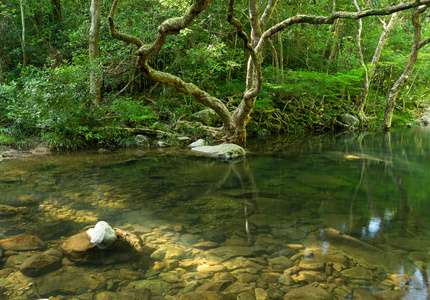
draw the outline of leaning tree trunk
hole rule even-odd
[[[428,3],[426,6],[420,6],[414,9],[412,16],[412,20],[414,31],[414,40],[410,57],[409,61],[406,68],[402,74],[395,83],[391,89],[388,97],[382,126],[382,130],[386,131],[390,130],[391,126],[392,118],[397,97],[400,90],[403,85],[407,82],[409,77],[413,70],[416,63],[419,51],[425,45],[430,42],[430,37],[421,42],[422,34],[422,26],[420,20],[420,15],[429,7]]]
[[[101,17],[100,6],[101,8],[101,0],[92,0],[90,9],[91,15],[91,25],[89,39],[89,51],[91,68],[90,81],[90,94],[92,94],[94,103],[98,105],[101,101],[101,83],[100,66],[99,59],[100,55],[99,46],[99,36]]]
[[[383,25],[383,31],[381,35],[373,56],[370,68],[369,69],[364,65],[365,70],[364,79],[360,93],[359,100],[356,106],[356,109],[359,115],[364,118],[364,107],[366,103],[369,92],[371,82],[374,76],[376,67],[378,63],[385,43],[388,39],[389,34],[391,30],[394,26],[396,22],[398,17],[398,12],[391,15],[389,23],[387,25],[382,19],[381,21]]]
[[[258,95],[261,91],[263,78],[261,73],[262,55],[264,47],[270,38],[292,25],[305,23],[314,25],[325,24],[332,24],[338,19],[358,19],[370,16],[381,15],[389,15],[396,12],[424,5],[430,5],[430,0],[418,0],[382,8],[356,12],[334,11],[328,16],[298,15],[286,19],[265,30],[267,24],[277,4],[277,0],[268,0],[264,13],[260,16],[259,0],[249,0],[249,18],[251,30],[250,39],[244,30],[244,26],[234,17],[235,0],[229,0],[227,19],[229,23],[235,27],[238,35],[242,39],[245,51],[249,52],[246,80],[246,87],[243,98],[236,110],[231,114],[221,100],[212,96],[192,83],[186,82],[177,76],[168,73],[155,70],[148,63],[149,59],[158,54],[169,35],[179,34],[182,29],[187,28],[196,17],[209,6],[213,0],[195,0],[183,16],[166,20],[159,25],[154,42],[150,44],[145,44],[137,37],[118,32],[115,27],[114,17],[120,0],[113,0],[112,7],[108,18],[111,35],[116,39],[137,45],[139,48],[136,52],[138,69],[143,76],[154,81],[170,85],[181,93],[192,95],[195,100],[212,109],[219,115],[223,123],[224,139],[245,146],[246,138],[246,126],[248,122]]]

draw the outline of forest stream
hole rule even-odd
[[[429,295],[430,225],[430,130],[426,128],[412,128],[383,133],[344,133],[337,136],[319,137],[257,145],[249,148],[245,160],[233,163],[220,162],[213,159],[191,156],[186,149],[163,150],[129,149],[106,153],[91,151],[56,154],[0,161],[0,299],[180,299],[248,299],[252,300],[281,299],[427,299]],[[66,250],[65,241],[95,226],[98,221],[105,221],[115,229],[138,241],[125,247],[92,248],[81,252],[77,259]]]

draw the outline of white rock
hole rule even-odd
[[[95,226],[94,228],[91,228],[86,231],[87,235],[91,238],[91,243],[96,243],[99,248],[105,248],[115,241],[117,238],[116,234],[109,224],[107,222],[103,221],[99,221]]]
[[[187,147],[192,148],[203,146],[206,146],[207,144],[207,143],[204,139],[200,139],[192,143]]]
[[[228,160],[240,158],[243,158],[246,154],[245,150],[241,147],[235,144],[219,144],[221,145],[211,146],[201,146],[192,148],[191,151],[195,151],[204,154],[206,154],[219,159]]]

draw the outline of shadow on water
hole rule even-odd
[[[22,297],[32,299],[40,297],[59,296],[71,299],[77,295],[90,299],[114,293],[117,300],[132,292],[149,288],[153,296],[176,297],[185,293],[216,291],[222,299],[237,298],[242,292],[253,293],[261,287],[270,299],[313,298],[385,298],[426,299],[429,285],[427,263],[430,258],[429,176],[430,162],[426,154],[430,146],[429,132],[423,129],[386,133],[347,133],[336,136],[289,140],[273,144],[257,145],[250,150],[246,159],[235,163],[224,163],[205,158],[191,157],[183,150],[172,152],[149,152],[130,150],[110,154],[78,153],[0,162],[0,248],[4,239],[19,235],[38,235],[47,245],[39,250],[1,251],[0,291],[12,299]],[[29,259],[49,249],[59,249],[65,239],[93,226],[100,220],[140,236],[148,249],[146,263],[121,257],[118,261],[77,263],[64,258],[61,264],[35,277],[23,276],[20,271]],[[69,278],[78,272],[85,274],[99,274],[96,281],[73,279]],[[169,256],[173,249],[183,254]],[[61,285],[66,279],[71,285]],[[73,288],[82,285],[82,289]]]

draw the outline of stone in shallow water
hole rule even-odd
[[[44,297],[48,297],[52,295],[63,294],[81,294],[86,293],[89,289],[94,290],[100,290],[106,288],[106,283],[101,274],[98,276],[83,272],[82,268],[70,267],[64,267],[58,271],[45,275],[36,279],[36,284],[39,294]]]
[[[197,292],[192,292],[185,294],[181,295],[179,298],[179,300],[223,300],[224,298],[221,293],[214,291],[195,291]]]
[[[91,239],[86,232],[82,232],[68,238],[62,245],[61,248],[62,251],[65,255],[67,257],[73,261],[80,262],[86,262],[89,258],[89,253],[86,251],[96,246],[96,244],[91,243]]]
[[[134,288],[138,290],[143,289],[148,289],[150,290],[152,295],[157,296],[164,296],[173,288],[172,284],[169,283],[162,280],[139,280],[141,281],[136,281],[129,284],[129,287]]]
[[[313,248],[323,248],[327,250],[332,250],[342,252],[350,256],[359,261],[361,260],[365,260],[369,263],[382,267],[388,273],[396,273],[402,267],[407,273],[414,270],[414,268],[412,264],[399,255],[387,252],[343,233],[342,232],[332,228],[328,228],[321,231],[313,232],[309,234],[303,242],[306,247]]]
[[[355,268],[348,269],[341,272],[342,278],[358,283],[364,283],[372,280],[373,279],[371,275],[364,269],[360,267],[353,267]]]
[[[288,292],[284,295],[284,300],[297,299],[306,299],[321,300],[325,300],[334,299],[327,291],[319,287],[315,287],[311,286],[307,285],[309,286],[304,286],[299,288],[293,289]]]
[[[24,207],[15,207],[3,204],[0,204],[0,216],[8,216],[15,215],[17,214],[26,212],[28,209]]]
[[[45,247],[45,243],[38,237],[34,235],[21,235],[19,236],[15,236],[8,238],[0,240],[0,246],[3,250],[20,251],[24,251],[41,249]]]
[[[44,252],[46,253],[38,254],[34,255],[25,260],[21,266],[20,271],[25,275],[31,277],[36,277],[57,270],[62,267],[61,266],[62,255],[60,251],[61,256],[55,255],[50,255],[50,252]]]

